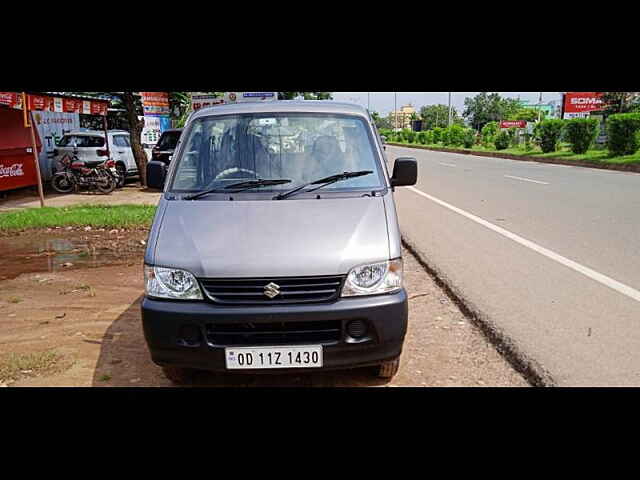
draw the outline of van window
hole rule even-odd
[[[113,136],[113,142],[115,146],[126,147],[130,146],[128,137],[124,135],[117,135]]]
[[[72,147],[75,139],[78,147],[103,147],[105,143],[104,138],[99,136],[81,135],[65,135],[59,142],[58,146],[67,147]]]
[[[372,174],[339,182],[324,188],[323,192],[382,188],[384,183],[372,136],[364,119],[355,116],[306,113],[277,113],[277,114],[209,116],[195,120],[185,134],[185,148],[179,158],[171,189],[175,191],[196,191],[213,188],[224,189],[225,184],[255,179],[290,179],[292,183],[262,188],[258,191],[284,190],[329,176],[347,171],[372,170]]]

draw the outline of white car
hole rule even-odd
[[[75,153],[79,160],[86,162],[88,167],[92,167],[106,160],[108,154],[116,163],[116,168],[122,179],[139,175],[130,142],[130,133],[124,130],[108,130],[108,153],[105,145],[105,131],[87,130],[66,132],[58,143],[54,151],[54,165],[58,165],[59,161],[67,154],[71,156]],[[117,186],[122,186],[124,182]]]

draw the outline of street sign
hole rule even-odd
[[[520,121],[501,121],[500,124],[500,128],[526,128],[527,121],[523,120],[518,120]]]

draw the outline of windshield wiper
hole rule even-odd
[[[275,196],[273,200],[281,200],[289,197],[297,193],[311,185],[321,185],[319,186],[305,191],[304,193],[311,192],[337,182],[340,181],[373,173],[371,170],[362,170],[364,171],[345,172],[320,179],[300,186],[288,191]]]
[[[292,182],[288,179],[259,179],[236,183],[224,187],[224,189],[237,189],[234,193],[263,186],[278,185]],[[219,188],[215,188],[209,189],[190,195],[184,196],[183,200],[191,200],[199,198],[205,195],[219,191]]]

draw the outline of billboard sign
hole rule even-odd
[[[601,111],[605,106],[602,99],[603,93],[601,92],[567,92],[564,97],[564,113],[563,118],[566,119],[588,117],[590,112]]]

